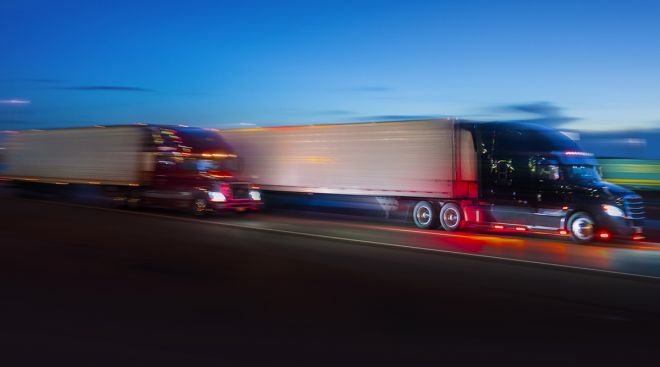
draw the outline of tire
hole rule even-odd
[[[133,193],[129,193],[127,201],[126,207],[131,210],[139,210],[143,208],[144,207],[143,200],[141,196],[138,192],[131,192]]]
[[[454,203],[447,203],[443,205],[440,211],[440,217],[439,215],[440,224],[444,230],[450,232],[458,230],[460,228],[462,220],[462,212],[460,206]]]
[[[437,212],[434,207],[433,204],[427,201],[419,201],[415,206],[413,210],[413,220],[415,225],[419,228],[424,229],[428,229],[432,228],[436,225],[437,221]]]
[[[578,243],[588,243],[593,241],[595,237],[595,222],[589,214],[585,212],[577,212],[570,217],[568,223],[568,229],[571,235],[572,240]]]
[[[111,197],[112,205],[114,208],[125,209],[129,208],[128,202],[128,198],[127,197],[122,195],[123,194],[118,194],[116,195]]]
[[[209,210],[209,201],[205,197],[199,196],[193,199],[191,203],[190,210],[192,215],[196,217],[202,217],[207,215]]]

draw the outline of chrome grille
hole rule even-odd
[[[633,225],[638,226],[642,225],[645,218],[645,214],[644,205],[643,199],[639,196],[632,195],[624,197],[624,206],[626,217],[633,221]]]
[[[232,198],[237,199],[248,199],[250,198],[249,193],[249,185],[247,184],[232,184],[231,186]]]

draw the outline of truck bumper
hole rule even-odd
[[[236,201],[218,202],[211,202],[210,207],[215,211],[234,211],[238,212],[247,211],[255,211],[260,209],[264,206],[262,201],[245,200],[234,200]]]
[[[644,239],[643,229],[640,223],[635,223],[630,219],[619,217],[614,217],[606,215],[601,215],[598,219],[599,229],[606,231],[614,238],[625,240],[640,240]]]

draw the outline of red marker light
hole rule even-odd
[[[502,225],[494,225],[493,228],[496,229],[504,229],[504,226]]]
[[[563,210],[565,211],[569,209],[569,207],[567,206],[563,206],[562,209]]]
[[[525,227],[517,226],[519,227],[515,227],[515,230],[518,231],[525,231],[528,229]]]
[[[562,235],[566,235],[569,233],[565,230],[561,230],[558,232]]]
[[[637,234],[638,235],[633,235],[632,239],[636,241],[643,240],[645,239],[645,236]]]
[[[601,239],[608,239],[610,238],[610,234],[606,232],[602,232],[598,234]]]

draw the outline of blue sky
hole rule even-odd
[[[67,1],[1,0],[0,5],[0,129],[14,129],[139,122],[182,123],[199,126],[227,127],[254,124],[262,125],[360,121],[435,116],[451,116],[482,120],[500,119],[557,118],[571,128],[603,130],[660,127],[660,2],[654,1],[255,1]]]

